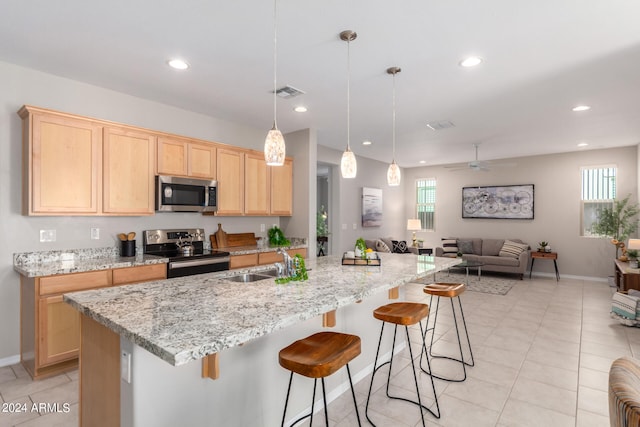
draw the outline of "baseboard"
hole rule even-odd
[[[0,367],[3,367],[12,365],[16,364],[20,362],[20,355],[18,354],[19,355],[15,355],[3,358],[0,359]]]
[[[608,278],[599,277],[585,276],[571,275],[561,274],[561,279],[569,279],[589,281],[598,282],[608,282]],[[538,276],[539,277],[547,277],[556,278],[555,273],[532,272],[532,277]],[[525,278],[529,276],[525,272]]]

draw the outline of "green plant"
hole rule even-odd
[[[270,246],[289,246],[290,242],[284,235],[283,231],[279,227],[274,226],[268,230],[268,234],[269,242]]]
[[[637,259],[639,254],[638,250],[634,249],[628,249],[626,253],[629,259]]]
[[[545,241],[542,241],[538,243],[538,244],[540,248],[544,248],[544,247],[548,246],[549,243]]]
[[[308,275],[306,267],[304,258],[300,254],[296,254],[293,259],[295,272],[292,276],[288,277],[276,278],[275,281],[276,284],[283,284],[294,281],[304,281],[308,280]]]
[[[321,237],[328,236],[330,233],[328,229],[327,218],[327,214],[325,211],[324,206],[321,206],[320,211],[317,212],[316,223],[316,235]]]
[[[629,236],[637,230],[638,224],[638,214],[640,214],[640,209],[637,204],[629,204],[630,194],[622,200],[615,200],[612,208],[605,208],[600,212],[598,220],[593,227],[593,231],[600,236],[612,238],[612,242],[616,247],[616,257],[617,259],[619,246],[620,242],[624,242]]]
[[[361,251],[361,256],[363,259],[366,258],[366,249],[367,249],[365,240],[361,237],[357,239],[355,244],[355,248]]]

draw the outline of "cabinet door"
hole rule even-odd
[[[122,268],[118,269],[113,269],[112,276],[112,282],[114,286],[119,285],[166,279],[167,268],[165,263],[157,264],[133,267]]]
[[[215,146],[206,144],[188,143],[188,174],[190,177],[210,179],[215,179],[216,175],[216,150]]]
[[[180,176],[187,176],[188,170],[188,160],[187,145],[184,141],[173,139],[169,139],[165,137],[159,137],[157,145],[157,171],[159,175]]]
[[[247,153],[245,156],[245,192],[244,213],[247,215],[269,215],[270,191],[270,175],[263,154],[253,153]]]
[[[287,158],[283,166],[270,166],[271,179],[270,202],[270,211],[271,215],[288,216],[292,216],[293,180],[293,159]]]
[[[62,361],[72,359],[78,357],[80,333],[80,315],[78,311],[73,308],[68,304],[64,303],[62,295],[58,295],[39,299],[39,318],[38,322],[39,326],[39,335],[38,358],[39,365],[43,366]]]
[[[31,126],[31,137],[25,139],[25,169],[29,171],[29,176],[24,177],[29,180],[28,187],[25,181],[25,194],[24,213],[29,215],[56,214],[77,214],[90,215],[99,213],[99,187],[101,148],[101,128],[91,121],[47,114],[34,114],[30,125],[27,119],[24,126]]]
[[[244,152],[232,150],[224,148],[217,149],[217,170],[218,192],[218,215],[234,215],[238,216],[243,214],[244,190]]]
[[[105,128],[103,144],[104,157],[103,192],[103,212],[111,214],[136,215],[149,215],[154,213],[154,175],[155,153],[155,136],[145,133],[131,130],[116,128]]]

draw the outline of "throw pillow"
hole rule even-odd
[[[378,240],[376,241],[375,250],[378,252],[390,253],[392,251],[391,250],[387,245],[386,243],[381,240]]]
[[[457,242],[458,250],[463,254],[473,254],[473,245],[472,241],[468,240],[458,240]]]
[[[392,240],[392,252],[395,253],[410,253],[410,252],[407,246],[406,241],[402,241]]]
[[[453,239],[442,239],[442,245],[443,251],[445,254],[450,253],[457,254],[458,251],[457,240]]]
[[[528,246],[527,244],[523,244],[515,242],[508,240],[506,240],[503,245],[499,253],[499,256],[504,257],[519,258],[521,253],[527,250]]]
[[[631,296],[616,292],[613,297],[611,311],[619,315],[628,319],[636,319],[637,315],[636,310],[638,299],[638,297]]]

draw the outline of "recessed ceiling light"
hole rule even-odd
[[[294,107],[294,111],[299,113],[303,113],[308,111],[307,107],[301,105],[299,106]]]
[[[580,147],[585,147],[589,145],[589,144],[585,142],[580,142],[582,143],[578,143],[577,146]]]
[[[424,160],[420,160],[419,162],[420,164],[424,164],[427,162]]]
[[[478,65],[483,62],[482,58],[473,56],[471,57],[466,58],[459,63],[461,67],[473,67]]]
[[[580,105],[573,108],[572,107],[572,111],[577,112],[586,111],[590,109],[591,107],[587,105]]]
[[[367,145],[365,146],[372,145],[372,142],[368,140],[366,140],[362,142],[362,145]]]
[[[189,68],[189,64],[183,60],[179,59],[172,59],[168,61],[168,65],[175,69],[182,70],[188,69]]]

